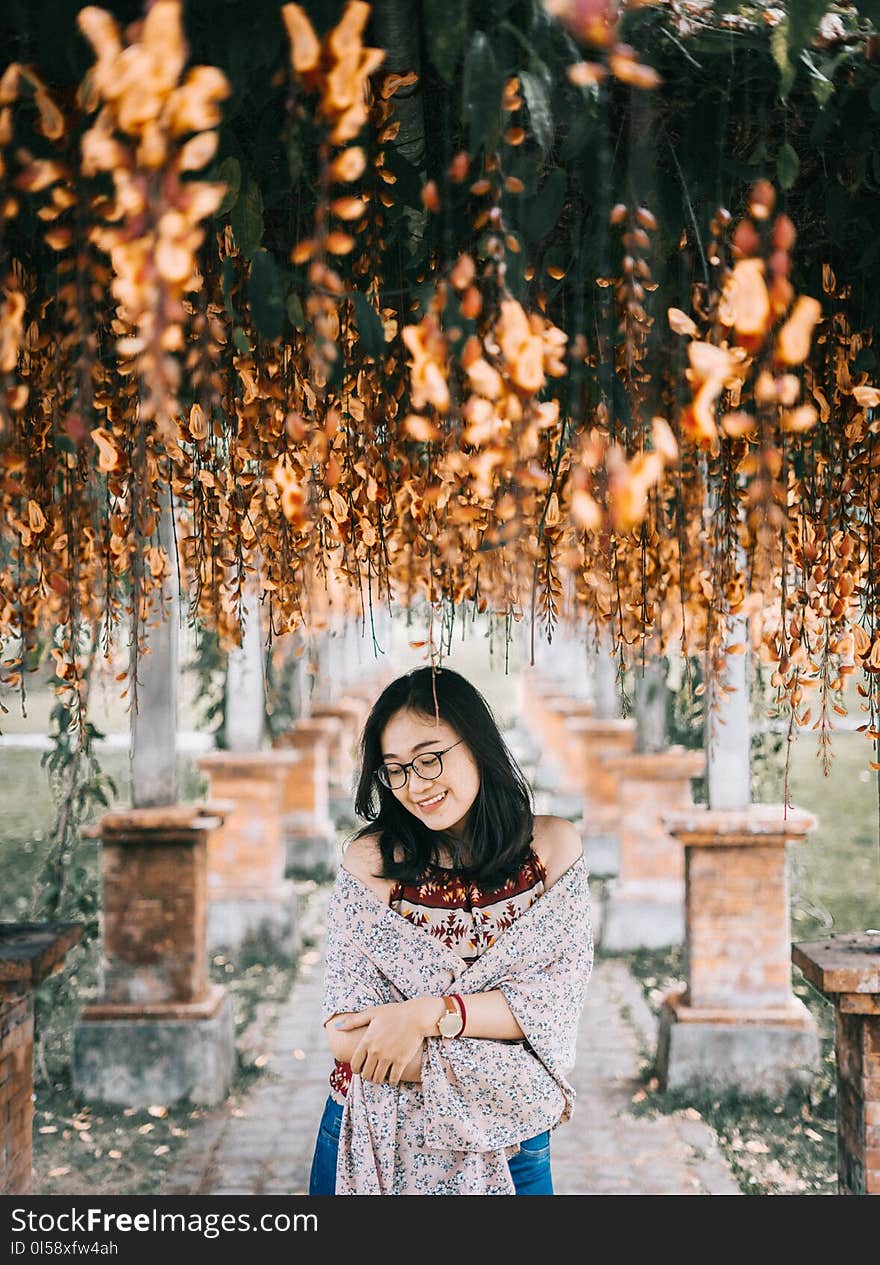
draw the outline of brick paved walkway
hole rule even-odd
[[[646,1052],[653,1049],[655,1025],[639,986],[619,959],[596,960],[580,1029],[578,1060],[571,1078],[579,1097],[572,1121],[553,1134],[553,1168],[556,1193],[729,1194],[740,1193],[707,1125],[680,1114],[640,1119],[628,1114],[632,1096],[639,1086],[638,1070]],[[307,953],[290,996],[267,1033],[265,1049],[272,1055],[264,1076],[239,1104],[207,1111],[193,1127],[166,1180],[162,1194],[306,1194],[314,1139],[326,1094],[331,1061],[319,1019],[323,964],[319,950]],[[319,932],[328,888],[314,896],[307,918]]]

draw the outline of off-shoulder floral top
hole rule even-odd
[[[424,878],[415,884],[396,883],[390,893],[389,905],[405,918],[457,952],[469,965],[495,942],[497,938],[544,893],[547,875],[544,863],[531,847],[529,854],[517,873],[498,888],[483,889],[476,883],[462,878],[457,870],[430,864]],[[336,1060],[330,1076],[330,1096],[339,1103],[343,1103],[351,1078],[351,1069],[349,1063]]]

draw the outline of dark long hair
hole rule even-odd
[[[383,862],[383,877],[407,882],[421,879],[428,864],[438,864],[440,842],[450,849],[456,869],[464,876],[487,886],[497,886],[513,876],[527,857],[534,827],[532,792],[523,773],[507,747],[490,708],[481,693],[463,676],[449,668],[417,668],[391,682],[377,699],[364,726],[360,744],[361,772],[355,795],[355,810],[369,823],[357,831],[353,838],[377,833]],[[479,769],[480,786],[460,841],[447,831],[433,831],[409,812],[375,774],[383,762],[381,737],[389,718],[402,709],[433,719],[438,717],[450,725],[468,747]],[[395,861],[395,844],[402,848],[402,860]]]

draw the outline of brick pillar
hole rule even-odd
[[[275,747],[295,751],[299,758],[285,779],[282,804],[283,810],[282,822],[285,841],[287,870],[296,873],[310,872],[315,869],[333,871],[337,868],[336,828],[329,814],[329,738],[338,732],[340,721],[328,718],[324,720],[298,720],[291,729],[275,738]]]
[[[210,777],[209,799],[230,803],[221,826],[208,837],[208,947],[213,948],[221,945],[236,949],[251,938],[266,937],[291,956],[300,948],[298,898],[293,883],[285,877],[286,854],[283,825],[285,784],[293,776],[301,758],[296,751],[271,750],[247,753],[217,750],[197,759],[198,767]]]
[[[821,941],[795,943],[792,947],[792,960],[801,970],[808,981],[835,1005],[837,1082],[838,1193],[880,1195],[880,933],[837,934]]]
[[[661,752],[602,757],[603,769],[618,779],[619,851],[618,877],[607,884],[603,896],[603,913],[601,921],[601,944],[606,951],[627,951],[639,948],[654,948],[681,943],[684,937],[685,872],[683,845],[666,830],[661,814],[692,807],[691,779],[704,773],[705,756],[702,750],[691,751],[672,746]]]
[[[676,1088],[690,1083],[732,1086],[751,1093],[783,1094],[794,1084],[809,1084],[819,1060],[818,1034],[810,1012],[792,991],[791,982],[786,844],[803,838],[816,824],[810,814],[792,808],[785,819],[782,806],[756,804],[742,811],[693,808],[691,812],[665,815],[665,825],[685,848],[687,984],[666,996],[661,1014],[657,1062],[661,1088]]]
[[[537,791],[555,791],[561,788],[565,774],[559,752],[564,721],[554,705],[563,706],[570,701],[569,695],[560,695],[558,686],[552,683],[536,669],[527,668],[522,671],[520,689],[521,725],[528,735],[529,740],[537,744],[538,750],[533,779]]]
[[[353,700],[340,699],[332,704],[318,703],[310,709],[309,719],[321,720],[332,719],[340,721],[338,733],[331,741],[330,752],[330,799],[351,793],[351,782],[355,765],[355,752],[360,731],[359,725],[363,712],[362,704]]]
[[[608,760],[633,752],[637,736],[636,721],[629,719],[592,717],[573,715],[566,722],[571,743],[578,750],[581,763],[581,784],[585,807],[582,831],[582,838],[591,872],[598,875],[616,875],[619,870],[619,835],[621,823],[618,774]]]
[[[541,717],[546,741],[561,765],[561,789],[569,793],[582,796],[584,788],[582,757],[580,741],[570,724],[572,720],[591,719],[593,712],[592,701],[562,695],[551,695],[544,700]]]
[[[32,1186],[33,1055],[34,1024],[33,993],[39,983],[62,967],[65,955],[81,938],[82,926],[75,924],[0,924],[0,1196],[29,1194]]]
[[[142,1105],[190,1098],[196,1103],[216,1104],[224,1099],[235,1064],[233,1008],[226,989],[209,981],[206,944],[208,835],[222,824],[212,806],[176,805],[167,807],[110,812],[102,818],[104,909],[103,952],[103,996],[83,1010],[74,1030],[73,1077],[75,1091],[86,1100]]]

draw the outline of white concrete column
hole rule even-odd
[[[170,568],[161,588],[154,591],[143,635],[150,654],[139,655],[137,665],[137,708],[132,707],[131,718],[132,755],[131,762],[133,808],[173,805],[177,801],[176,751],[179,629],[178,566],[173,518],[167,497],[159,518],[159,540],[169,559]]]
[[[257,577],[250,577],[246,584],[243,596],[243,627],[242,645],[231,650],[228,654],[226,684],[226,745],[228,750],[236,752],[257,752],[262,745],[265,721],[265,692],[263,655],[264,651]]]
[[[710,678],[707,684],[706,740],[708,799],[709,809],[742,810],[750,805],[750,750],[748,672],[748,653],[728,656],[724,683],[736,690],[722,699],[716,680]],[[732,622],[728,636],[728,643],[748,642],[748,627],[745,617],[736,617]]]
[[[656,753],[664,751],[668,745],[667,712],[667,699],[668,693],[662,661],[655,656],[645,660],[644,674],[641,670],[640,657],[634,666],[634,710],[637,727],[635,751],[639,753]]]
[[[593,696],[595,708],[594,714],[597,719],[617,719],[620,715],[620,704],[617,685],[617,663],[610,653],[611,648],[610,638],[607,633],[602,633],[600,637],[599,651],[593,656]]]

